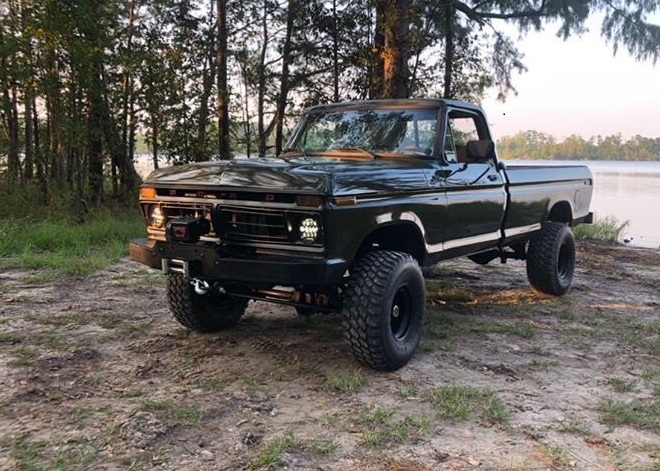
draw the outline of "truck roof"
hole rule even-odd
[[[482,109],[477,105],[465,101],[439,98],[416,98],[412,99],[393,99],[350,101],[312,106],[307,109],[305,113],[316,113],[334,110],[355,109],[409,109],[414,108],[418,109],[423,108],[437,109],[443,106],[453,106],[476,111],[483,113]]]

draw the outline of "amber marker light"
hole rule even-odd
[[[296,199],[296,203],[298,206],[309,207],[318,207],[322,205],[322,200],[320,196],[314,195],[298,195]]]
[[[355,205],[356,203],[356,198],[354,197],[337,197],[333,199],[335,200],[334,201],[337,206],[342,206]]]
[[[157,196],[156,189],[152,187],[144,187],[139,189],[139,195],[140,199],[145,199],[154,198]]]

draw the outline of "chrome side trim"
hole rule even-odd
[[[436,253],[442,251],[462,247],[466,247],[477,244],[486,242],[495,241],[500,239],[500,231],[496,231],[490,233],[464,238],[447,241],[440,244],[435,244],[427,246],[428,253]]]

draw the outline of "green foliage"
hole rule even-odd
[[[197,406],[187,406],[179,404],[169,400],[160,401],[147,399],[140,404],[140,410],[148,412],[153,412],[161,416],[171,425],[182,425],[191,426],[199,424],[201,422],[203,415],[201,408]]]
[[[489,389],[458,385],[451,385],[432,389],[427,392],[428,396],[440,418],[454,420],[465,421],[475,414],[479,415],[482,419],[493,423],[506,424],[509,419],[509,414],[501,400]]]
[[[621,378],[615,377],[609,380],[610,384],[615,391],[622,393],[631,392],[635,391],[637,387],[635,381],[625,380]]]
[[[418,418],[408,415],[399,420],[395,419],[394,411],[378,406],[370,410],[360,412],[356,419],[357,424],[361,426],[361,434],[365,443],[371,446],[380,447],[393,443],[400,443],[412,437],[418,437],[429,430],[430,423],[427,417]]]
[[[650,400],[644,400],[636,399],[628,402],[616,400],[607,400],[600,403],[598,408],[601,415],[601,422],[605,424],[613,427],[621,425],[629,425],[638,427],[644,429],[656,430],[660,429],[660,399]]]
[[[613,216],[606,216],[606,217],[595,220],[593,224],[583,224],[579,225],[574,228],[574,234],[577,239],[590,239],[613,243],[619,242],[625,233],[625,231],[629,224],[629,221],[621,222]]]
[[[129,240],[144,233],[144,224],[136,210],[102,212],[98,208],[99,214],[91,214],[88,221],[77,225],[67,217],[37,221],[29,219],[0,219],[0,263],[7,266],[37,269],[46,268],[53,269],[75,276],[83,276],[102,268],[127,255]]]
[[[619,134],[608,136],[598,136],[585,139],[578,135],[572,135],[559,142],[550,134],[528,130],[514,135],[501,137],[498,141],[498,151],[501,158],[506,159],[584,160],[618,160],[641,161],[655,161],[660,160],[660,137],[651,138],[638,135],[626,140]]]
[[[341,372],[331,375],[326,378],[325,385],[326,389],[344,393],[354,393],[359,391],[368,384],[368,379],[358,370],[351,372]]]
[[[282,455],[284,452],[302,448],[302,444],[292,431],[290,431],[285,435],[277,438],[269,442],[265,445],[256,459],[252,460],[247,464],[250,469],[274,469],[281,463]]]

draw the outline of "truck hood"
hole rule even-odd
[[[187,188],[191,189],[226,188],[257,191],[273,191],[320,194],[336,196],[348,196],[362,194],[415,190],[427,187],[427,177],[430,167],[428,163],[420,159],[390,159],[368,160],[346,159],[308,156],[295,158],[243,159],[198,163],[169,167],[153,171],[144,181],[144,185],[168,188]]]

